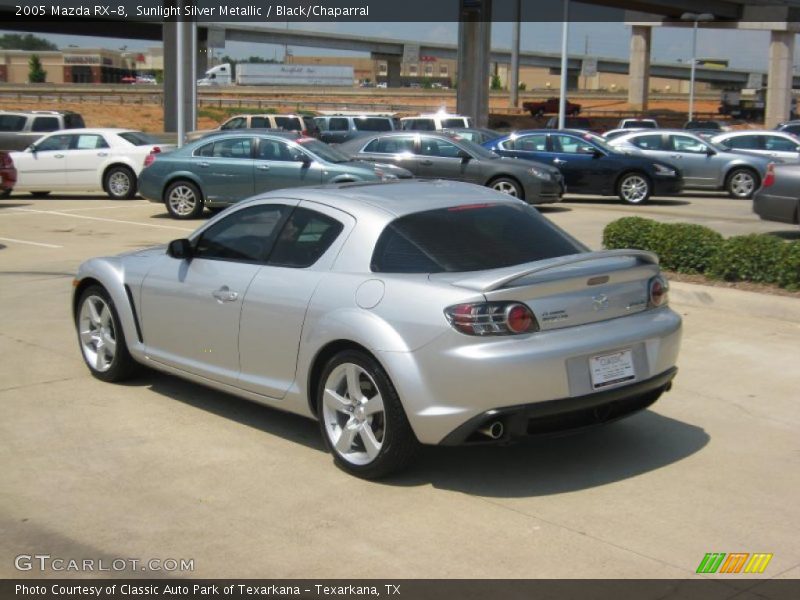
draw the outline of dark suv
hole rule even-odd
[[[0,111],[0,150],[15,151],[24,149],[47,133],[63,129],[85,128],[84,121],[80,114],[70,111]]]

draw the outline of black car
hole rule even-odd
[[[416,177],[458,180],[485,186],[522,199],[531,204],[559,202],[563,192],[563,182],[559,170],[548,165],[503,158],[470,141],[439,132],[405,131],[406,132],[380,133],[355,139],[336,147],[354,159],[397,165],[412,172]]]
[[[585,194],[616,195],[626,203],[639,204],[647,201],[651,195],[673,195],[681,192],[683,185],[681,174],[673,165],[620,152],[610,146],[600,137],[591,133],[574,130],[529,130],[514,133],[484,144],[484,147],[503,156],[532,160],[557,166],[562,173],[568,192]]]
[[[800,165],[794,164],[777,164],[770,165],[761,187],[755,195],[753,201],[753,210],[763,220],[772,221],[796,225],[800,223]]]

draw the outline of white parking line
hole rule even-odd
[[[162,225],[132,221],[99,217],[95,217],[64,212],[62,211],[50,211],[31,209],[18,209],[20,212],[36,214],[41,214],[70,217],[80,219],[99,221],[130,225],[144,226],[153,228],[177,230],[182,231],[195,231],[192,229],[166,225]]]
[[[36,242],[21,240],[12,238],[8,238],[0,237],[0,241],[6,241],[16,243],[56,249],[57,248],[63,248],[63,246],[51,244]]]

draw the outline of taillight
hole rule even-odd
[[[8,152],[0,152],[0,167],[5,168],[12,168],[14,165],[12,158]]]
[[[667,280],[661,276],[656,276],[649,281],[649,303],[650,307],[658,307],[668,304],[668,294],[669,286]]]
[[[775,182],[774,163],[768,163],[767,171],[762,184],[763,188],[771,187]]]
[[[538,323],[534,315],[526,305],[518,302],[485,302],[454,305],[445,309],[445,315],[451,325],[458,331],[467,335],[482,336],[523,334],[538,331]]]
[[[160,147],[156,146],[151,149],[151,151],[146,157],[144,161],[144,167],[150,166],[155,160],[157,154],[161,153]]]

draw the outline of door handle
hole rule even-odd
[[[420,165],[425,166],[429,166],[433,165],[433,161],[429,160],[424,160],[420,162]]]
[[[238,293],[229,289],[228,286],[224,286],[212,292],[212,296],[220,303],[229,302],[235,301],[238,297]]]
[[[109,155],[108,154],[107,152],[99,152],[97,155],[101,157],[105,157]]]
[[[554,158],[553,161],[553,163],[557,165],[566,164],[567,161],[556,158]]]
[[[675,154],[671,155],[671,158],[678,159],[682,158],[680,157],[682,156],[678,154]]]
[[[210,166],[210,163],[208,162],[200,162],[199,165],[200,167],[205,168],[206,168]]]
[[[64,155],[62,154],[55,154],[54,157],[57,158],[64,158]]]
[[[257,168],[259,170],[266,171],[270,170],[270,167],[267,165],[258,165]]]

